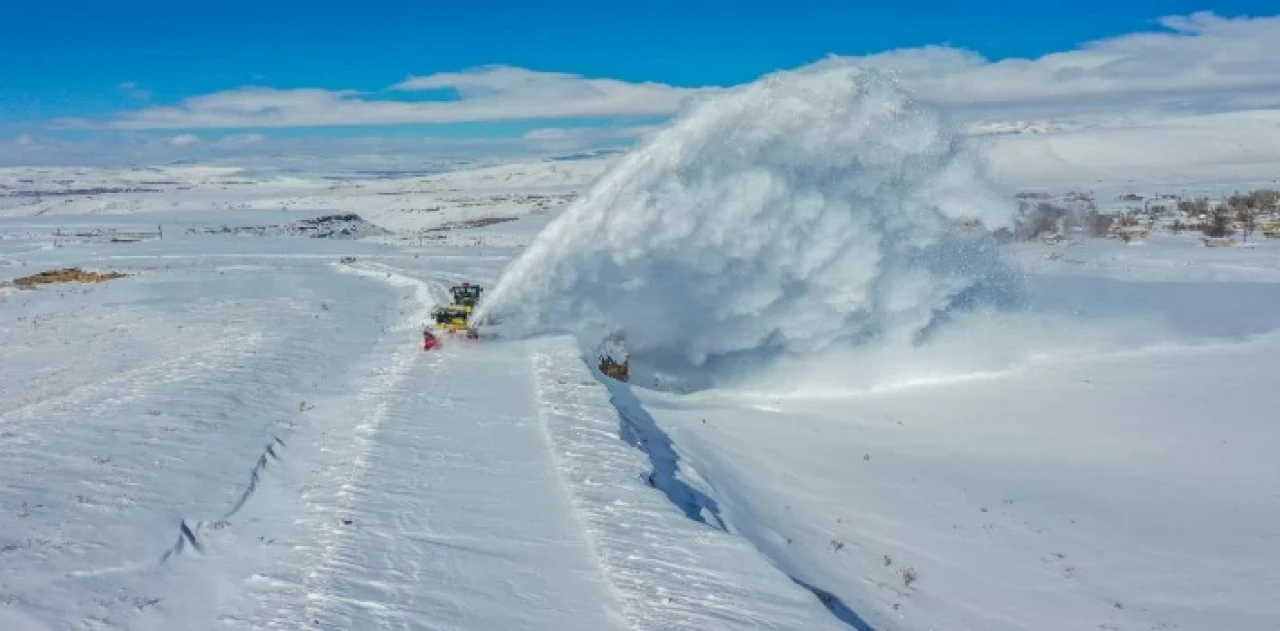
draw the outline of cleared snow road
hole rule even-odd
[[[344,489],[351,501],[339,526],[348,530],[325,563],[310,599],[314,602],[312,618],[323,628],[380,629],[610,629],[626,627],[561,484],[538,415],[525,351],[518,345],[479,346],[459,340],[414,362],[390,398],[369,411],[380,417],[377,437],[363,461],[364,474]]]
[[[276,623],[287,627],[289,619],[323,629],[621,629],[627,626],[561,482],[539,414],[527,348],[519,344],[482,344],[450,338],[442,349],[425,353],[414,342],[413,332],[433,300],[443,300],[444,287],[413,278],[385,265],[371,264],[355,270],[407,290],[404,316],[368,358],[372,371],[347,409],[356,416],[352,436],[334,436],[319,450],[339,453],[322,474],[327,478],[306,495],[310,523],[316,533],[311,568],[304,581],[306,610],[282,607]]]
[[[370,356],[380,362],[350,408],[359,413],[354,442],[338,438],[334,450],[351,456],[329,467],[329,479],[319,488],[338,488],[336,496],[312,498],[317,563],[305,581],[307,611],[297,613],[291,604],[277,620],[284,629],[300,621],[324,629],[791,629],[835,629],[844,627],[813,596],[770,565],[743,539],[691,520],[658,491],[642,483],[651,467],[642,452],[619,439],[620,419],[580,359],[571,340],[512,342],[447,340],[443,349],[426,353],[405,342],[432,300],[444,300],[445,285],[418,280],[402,270],[373,262],[361,272],[407,290],[407,315]]]

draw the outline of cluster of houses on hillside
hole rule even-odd
[[[1020,217],[1017,228],[1006,235],[1014,240],[1059,243],[1085,237],[1118,239],[1126,242],[1143,240],[1154,232],[1197,232],[1202,234],[1208,246],[1234,245],[1256,234],[1272,239],[1280,239],[1280,191],[1262,189],[1213,199],[1205,197],[1189,198],[1183,195],[1164,194],[1145,196],[1129,193],[1100,204],[1091,193],[1072,193],[1056,196],[1041,192],[1018,193]]]

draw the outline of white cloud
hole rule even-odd
[[[589,79],[574,75],[531,71],[517,68],[492,66],[459,73],[446,73],[411,78],[392,87],[393,91],[454,90],[460,98],[444,101],[406,101],[371,98],[357,91],[308,88],[285,90],[261,87],[247,87],[188,98],[175,106],[154,107],[128,112],[105,125],[117,129],[178,129],[372,125],[659,115],[674,113],[684,98],[696,90],[655,83],[631,83],[609,79]],[[85,121],[63,121],[63,126],[83,126]]]
[[[201,141],[198,136],[190,134],[175,135],[169,139],[169,144],[176,147],[182,147],[194,145]]]
[[[1171,112],[1192,113],[1228,111],[1280,104],[1280,45],[1280,17],[1227,19],[1207,12],[1166,18],[1158,21],[1165,31],[1130,34],[1093,42],[1076,50],[1050,54],[1038,58],[990,61],[972,52],[946,47],[929,47],[891,51],[859,58],[863,63],[895,71],[901,82],[922,100],[972,117],[995,119],[1022,116],[1056,117],[1086,115],[1114,115],[1138,111],[1150,114]]]
[[[392,91],[454,90],[469,107],[482,106],[490,108],[513,107],[531,107],[550,111],[563,107],[573,110],[566,115],[586,115],[665,114],[675,111],[689,94],[698,91],[654,82],[632,83],[611,79],[591,79],[572,74],[536,71],[506,66],[487,66],[460,73],[441,73],[420,77],[413,77],[393,86]],[[520,116],[526,118],[540,118],[540,116]]]
[[[1171,113],[1205,113],[1280,106],[1280,28],[1280,17],[1227,19],[1207,12],[1159,19],[1159,30],[1094,41],[1076,50],[1055,53],[1032,59],[989,60],[971,51],[939,46],[897,50],[862,57],[836,58],[891,70],[920,98],[968,121],[1042,120],[1068,118],[1158,117]],[[244,87],[185,99],[175,105],[150,107],[126,112],[103,124],[80,120],[56,121],[62,127],[104,127],[128,130],[373,125],[668,115],[678,111],[685,99],[720,88],[688,88],[650,82],[640,83],[502,66],[488,66],[462,71],[411,77],[389,88],[389,92],[445,91],[451,100],[408,101],[349,90],[314,88],[290,89]]]

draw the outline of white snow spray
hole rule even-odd
[[[987,236],[965,227],[967,220],[992,229],[1009,224],[1015,211],[1010,198],[986,179],[976,156],[930,111],[914,106],[889,76],[830,59],[700,99],[670,125],[618,162],[546,229],[505,272],[476,316],[478,321],[497,315],[508,329],[522,335],[568,330],[588,342],[622,330],[631,357],[665,373],[697,374],[713,382],[781,357],[814,354],[873,342],[915,344],[954,310],[1015,299],[1017,285]]]

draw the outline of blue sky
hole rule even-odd
[[[745,1],[595,3],[543,0],[536,2],[371,2],[226,0],[212,4],[146,0],[128,2],[15,0],[5,10],[8,27],[0,43],[0,137],[24,132],[80,137],[89,132],[51,129],[52,120],[75,118],[82,129],[144,111],[142,118],[116,125],[138,132],[161,129],[174,134],[190,121],[192,130],[279,135],[439,134],[472,136],[519,135],[544,127],[573,128],[623,120],[642,126],[668,113],[681,88],[734,85],[774,70],[796,67],[832,54],[854,56],[932,45],[979,53],[986,63],[1074,50],[1086,42],[1142,31],[1164,30],[1157,18],[1209,10],[1224,18],[1280,13],[1273,1],[1219,0],[1211,5],[1173,0],[1083,0],[1052,7],[1034,2],[997,0],[896,0],[878,3],[788,1],[767,3]],[[456,87],[388,89],[409,78],[461,72],[489,65],[618,81],[628,86],[653,81],[671,94],[619,92],[613,102],[590,104],[566,112],[546,106],[527,118],[511,113],[528,94],[513,93],[495,117],[428,114],[379,111],[342,124],[340,111],[352,101],[417,102],[436,100]],[[198,116],[161,112],[164,124],[148,109],[184,105],[183,98],[222,94]],[[487,79],[475,88],[481,92],[506,89],[531,77],[501,75],[501,86]],[[212,118],[204,114],[226,107],[257,107],[252,116]],[[293,121],[283,125],[268,123],[278,97],[298,103],[277,118]],[[543,100],[578,89],[569,81],[533,94]],[[271,93],[240,93],[247,86],[261,86]],[[616,107],[623,102],[645,102],[645,106]]]

